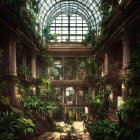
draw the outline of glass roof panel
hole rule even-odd
[[[39,7],[40,11],[37,17],[38,17],[38,23],[40,24],[40,28],[41,30],[47,26],[50,26],[55,19],[57,17],[62,14],[66,14],[69,15],[73,14],[77,14],[84,19],[84,23],[86,21],[87,24],[93,28],[97,29],[97,33],[98,31],[98,24],[101,19],[100,12],[99,7],[100,9],[100,4],[101,0],[40,0],[40,2]]]

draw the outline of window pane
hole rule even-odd
[[[80,17],[79,15],[73,14],[70,18],[70,24],[67,23],[69,22],[68,17],[64,14],[63,14],[59,16],[53,21],[53,23],[50,28],[51,34],[54,34],[56,29],[56,34],[60,35],[57,38],[59,42],[62,41],[67,41],[68,37],[68,33],[70,33],[70,40],[73,41],[77,41],[81,42],[84,37],[83,36],[87,33],[88,29],[88,27],[85,20]],[[71,26],[69,28],[68,24],[69,25]]]

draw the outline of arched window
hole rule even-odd
[[[77,14],[68,15],[64,14],[62,14],[58,16],[53,22],[50,27],[50,33],[52,34],[56,34],[57,36],[58,43],[59,42],[64,42],[68,41],[77,42],[82,42],[83,38],[84,40],[84,35],[86,34],[88,30],[88,26],[86,22],[82,17]]]

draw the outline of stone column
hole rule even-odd
[[[127,90],[124,84],[122,82],[122,98],[124,102],[127,98]]]
[[[129,40],[127,36],[123,36],[125,37],[122,37],[122,46],[123,50],[122,48],[123,58],[122,57],[123,60],[122,67],[123,69],[127,67],[128,62],[130,58],[130,44]]]
[[[16,65],[16,39],[14,34],[10,34],[8,42],[9,56],[9,75],[12,76],[17,76]],[[9,91],[11,94],[10,98],[13,105],[14,106],[19,107],[20,105],[20,95],[18,93],[18,87],[16,82],[12,77],[9,84],[10,85],[9,87]]]
[[[88,107],[88,119],[90,122],[90,107]]]
[[[32,77],[36,79],[36,55],[34,54],[32,54],[31,63],[31,69]],[[36,95],[36,88],[34,84],[33,84],[31,88],[32,88],[32,91],[33,95]]]
[[[14,98],[13,102],[14,100],[13,104],[14,106],[19,107],[20,107],[20,96],[22,95],[18,94],[18,87],[16,83],[13,83],[12,88],[12,93],[14,97]]]
[[[17,75],[16,68],[16,40],[14,35],[12,34],[11,33],[10,38],[8,43],[9,49],[9,75],[16,76]]]
[[[31,63],[31,70],[33,78],[36,78],[36,55],[34,54],[32,54]]]
[[[92,99],[95,99],[95,88],[92,88]]]
[[[109,73],[109,60],[108,53],[105,53],[104,60],[104,75],[108,75]]]

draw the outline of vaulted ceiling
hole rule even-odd
[[[73,14],[76,14],[82,17],[87,23],[90,27],[96,29],[98,32],[98,26],[100,19],[101,21],[100,10],[100,4],[101,0],[41,0],[39,5],[39,9],[40,11],[38,15],[37,16],[39,24],[40,22],[41,30],[47,26],[50,26],[51,24],[55,19],[57,17],[62,14],[65,14],[69,16]]]

